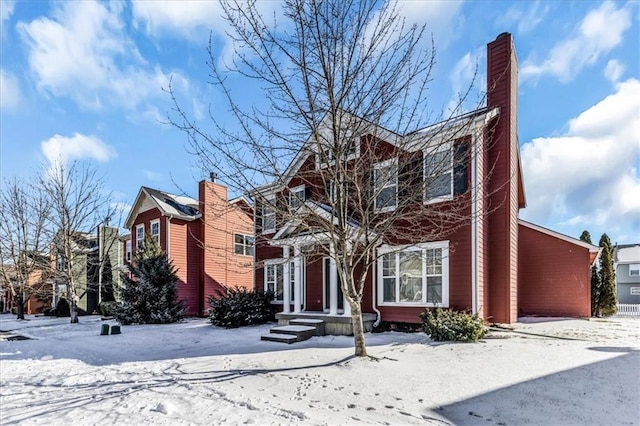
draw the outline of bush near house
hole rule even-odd
[[[486,334],[487,330],[481,318],[476,314],[472,314],[465,312],[443,309],[438,307],[432,310],[426,310],[421,315],[424,330],[434,341],[451,341],[476,342]]]
[[[223,291],[218,290],[216,297],[212,296],[208,298],[209,310],[209,320],[214,325],[228,328],[232,328],[268,322],[274,318],[275,309],[271,303],[273,299],[273,295],[269,293],[264,293],[248,290],[242,287],[228,287]]]

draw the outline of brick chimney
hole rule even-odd
[[[499,114],[492,124],[490,131],[494,134],[488,145],[487,167],[492,172],[489,178],[488,191],[489,195],[488,240],[487,251],[489,271],[488,278],[488,310],[487,315],[493,322],[511,323],[517,321],[518,233],[518,152],[517,119],[518,67],[513,38],[511,33],[502,33],[492,42],[487,45],[487,105],[490,109],[499,107]]]

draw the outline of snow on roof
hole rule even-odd
[[[619,245],[615,247],[615,256],[614,258],[616,263],[640,263],[640,243],[635,244],[631,244]]]

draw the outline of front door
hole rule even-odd
[[[323,260],[323,276],[324,298],[324,311],[329,311],[330,307],[330,258],[326,257]],[[338,310],[344,310],[344,300],[339,277],[338,278],[338,294],[337,292],[338,300]]]

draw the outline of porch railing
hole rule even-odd
[[[618,310],[617,314],[623,316],[640,316],[640,304],[618,304]]]

